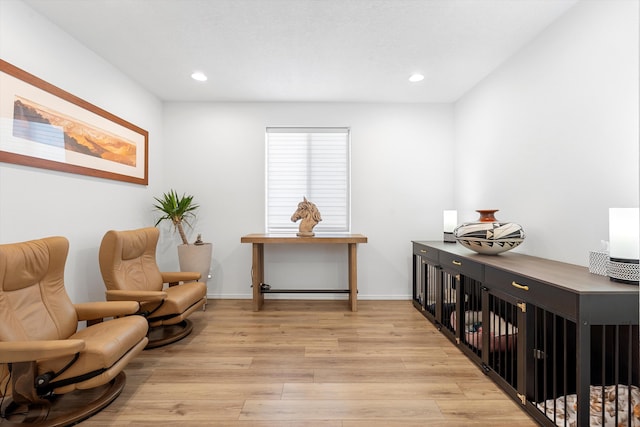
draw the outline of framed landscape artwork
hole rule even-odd
[[[10,163],[147,185],[148,181],[148,132],[114,115],[28,73],[0,59],[0,162]]]

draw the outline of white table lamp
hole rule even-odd
[[[611,280],[624,283],[638,284],[640,277],[639,261],[640,255],[640,216],[638,208],[609,208],[609,261],[607,273]]]
[[[455,243],[456,241],[455,236],[454,238],[453,232],[457,225],[457,210],[444,210],[443,213],[444,242],[451,243]]]

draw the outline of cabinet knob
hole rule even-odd
[[[516,287],[517,288],[522,289],[526,291],[530,290],[528,289],[530,288],[526,285],[522,285],[514,281],[512,281],[512,286]]]
[[[452,263],[457,266],[461,266],[462,264],[462,262],[455,260],[453,260]]]
[[[421,249],[420,251],[421,253],[425,253],[426,255],[427,251],[428,250],[425,250]]]

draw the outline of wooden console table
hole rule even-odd
[[[349,305],[352,311],[357,311],[357,243],[367,243],[367,237],[360,234],[322,234],[311,237],[299,237],[295,235],[279,234],[251,234],[241,237],[241,243],[252,243],[252,267],[253,307],[254,311],[259,311],[264,303],[264,293],[349,293]],[[287,290],[263,289],[264,277],[264,244],[348,244],[348,279],[349,289],[332,290],[328,289],[316,290],[301,290],[291,289]]]

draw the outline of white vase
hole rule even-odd
[[[507,251],[516,247],[522,243],[525,237],[524,231],[520,225],[509,222],[502,222],[495,219],[494,214],[498,210],[476,210],[480,215],[479,221],[460,224],[454,231],[454,235],[457,241],[467,248],[481,254],[494,255]]]
[[[200,282],[206,283],[209,277],[212,255],[212,244],[210,243],[198,244],[200,245],[191,244],[187,245],[183,244],[178,246],[178,254],[180,270],[184,272],[186,271],[199,272],[201,276]]]

